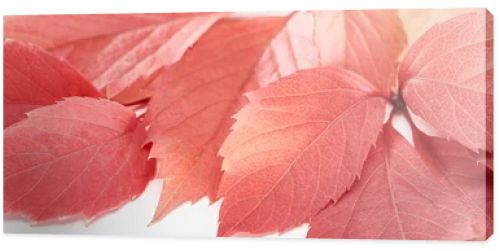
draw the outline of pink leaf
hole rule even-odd
[[[107,97],[113,98],[129,87],[137,85],[143,89],[148,85],[148,77],[153,75],[162,67],[168,66],[179,60],[184,54],[213,23],[224,14],[214,13],[216,14],[203,14],[191,17],[182,17],[160,24],[113,35],[76,42],[53,50],[57,54],[66,58],[88,78],[93,82],[96,87],[104,92]],[[144,97],[140,93],[127,99],[120,99],[126,103],[133,102]]]
[[[184,13],[167,13],[165,14],[100,14],[82,15],[78,14],[74,15],[30,15],[8,16],[4,16],[4,36],[7,38],[12,38],[36,44],[44,48],[49,49],[60,46],[80,40],[95,38],[141,28],[147,26],[151,26],[166,22],[181,17],[193,16],[198,14]]]
[[[414,113],[428,122],[445,136],[458,142],[475,151],[484,150],[491,152],[493,148],[493,129],[492,125],[493,119],[493,37],[492,28],[493,22],[490,14],[485,10],[459,16],[431,28],[412,45],[400,67],[399,79],[404,98],[409,107]]]
[[[484,220],[485,224],[479,229],[482,234],[482,239],[485,239],[493,233],[493,171],[492,159],[484,152],[478,153],[474,152],[455,142],[436,137],[428,136],[413,127],[413,139],[415,147],[421,157],[432,167],[443,172],[455,191],[462,197],[466,203],[480,212],[482,212],[480,220]]]
[[[299,70],[331,64],[346,64],[354,54],[343,51],[335,51],[338,36],[343,37],[346,30],[341,19],[359,19],[359,27],[385,25],[387,33],[383,32],[386,42],[382,43],[376,38],[377,47],[364,48],[364,50],[374,50],[373,53],[388,58],[390,53],[386,53],[386,47],[402,48],[404,34],[399,28],[399,21],[389,25],[383,20],[391,20],[398,17],[391,11],[370,11],[366,14],[354,12],[326,11],[324,12],[299,12],[285,18],[226,19],[219,22],[205,34],[180,62],[161,73],[151,85],[156,87],[157,92],[150,102],[148,116],[152,122],[149,135],[153,145],[151,156],[158,161],[158,178],[164,178],[164,188],[154,221],[157,221],[178,205],[186,201],[196,201],[207,194],[213,201],[221,175],[220,168],[222,160],[216,154],[222,142],[227,135],[232,121],[231,115],[246,102],[241,96],[245,92],[263,86]],[[362,63],[348,64],[361,71]],[[390,65],[394,66],[397,56],[393,52]],[[360,36],[348,36],[356,41]],[[377,36],[371,33],[372,38]]]
[[[149,133],[149,139],[153,144],[150,157],[157,159],[157,178],[164,178],[163,191],[153,221],[158,221],[174,208],[186,201],[196,201],[207,194],[214,201],[220,174],[221,158],[216,154],[229,130],[232,114],[239,104],[241,94],[245,89],[256,85],[253,75],[258,72],[254,67],[258,62],[263,51],[285,22],[285,18],[259,18],[257,19],[225,19],[215,24],[184,57],[181,61],[168,69],[155,81],[156,92],[149,104],[147,118],[152,121]]]
[[[223,168],[224,173],[219,192],[224,198],[220,213],[219,236],[228,236],[240,232],[244,233],[261,234],[277,231],[282,232],[306,222],[331,200],[337,200],[352,184],[361,171],[364,161],[382,126],[385,108],[385,100],[372,94],[378,91],[374,86],[354,73],[348,71],[331,68],[302,71],[280,80],[266,88],[258,90],[249,96],[250,102],[236,116],[237,121],[219,153],[224,157]]]
[[[448,142],[436,139],[429,139],[437,143],[435,148],[422,148],[418,151],[388,124],[375,147],[371,152],[359,180],[353,187],[351,191],[343,196],[338,203],[331,205],[313,218],[308,235],[309,238],[334,238],[407,239],[487,239],[485,222],[487,222],[485,199],[485,187],[486,183],[485,168],[470,170],[476,164],[475,159],[461,159],[457,166],[458,158],[449,154],[450,149],[442,148],[450,146]],[[453,154],[460,154],[467,150],[454,144]],[[425,157],[432,155],[432,163]],[[461,174],[472,175],[462,178]],[[478,198],[468,197],[478,195],[482,193]]]
[[[52,104],[64,97],[73,96],[81,96],[98,97],[99,94],[92,84],[86,80],[74,69],[64,61],[55,58],[39,47],[10,40],[4,41],[4,128],[5,128],[26,117],[24,113],[41,106]]]
[[[403,49],[406,45],[406,36],[401,22],[396,11],[388,10],[383,11],[375,10],[370,11],[343,11],[343,19],[334,21],[331,23],[322,23],[323,27],[318,32],[331,33],[332,41],[329,47],[341,52],[340,60],[338,61],[329,63],[328,65],[340,65],[363,76],[377,87],[384,95],[388,95],[390,91],[395,85],[396,73],[398,58]],[[342,24],[341,30],[335,29],[331,31],[330,25],[339,26],[337,25]]]
[[[286,76],[300,69],[322,66],[342,66],[363,76],[377,86],[386,95],[395,83],[395,77],[398,58],[406,43],[406,37],[400,20],[396,12],[391,10],[368,10],[366,11],[319,11],[307,13],[298,13],[289,21],[287,26],[274,40],[266,51],[261,61],[261,65],[269,65],[270,58],[277,63],[276,67],[278,76]],[[277,79],[275,76],[270,80],[260,82],[269,83]],[[291,34],[291,41],[286,41]]]
[[[140,195],[153,174],[154,168],[147,160],[148,151],[141,148],[146,134],[144,127],[137,119],[131,110],[111,101],[73,97],[60,102],[31,111],[26,119],[7,128],[4,133],[4,213],[21,215],[37,223],[57,219],[74,218],[80,216],[90,220],[118,207]]]

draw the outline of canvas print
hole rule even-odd
[[[112,234],[221,237],[269,237],[434,240],[486,240],[493,231],[493,16],[485,9],[410,9],[404,10],[364,10],[298,11],[287,13],[195,13],[36,15],[4,16],[4,112],[4,233]]]

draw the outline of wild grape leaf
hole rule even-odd
[[[464,158],[459,161],[452,155],[463,153],[464,147],[451,155],[449,149],[441,148],[449,146],[449,142],[445,142],[438,139],[429,139],[440,144],[438,148],[422,148],[426,156],[432,156],[434,162],[429,162],[417,150],[388,124],[377,143],[370,153],[359,181],[334,205],[329,206],[313,218],[308,234],[308,238],[335,238],[406,239],[485,239],[486,222],[484,197],[472,199],[467,197],[477,192],[485,194],[485,169],[478,168],[475,159]],[[461,174],[472,175],[462,178]],[[439,151],[436,155],[433,150]],[[438,161],[439,165],[433,165]]]
[[[249,96],[250,103],[237,113],[236,122],[220,151],[224,158],[223,167],[224,175],[220,185],[220,195],[224,198],[219,217],[219,236],[228,236],[239,232],[244,233],[260,234],[277,231],[282,232],[306,222],[331,200],[337,200],[352,184],[361,171],[364,162],[370,148],[376,142],[376,136],[382,128],[385,111],[385,98],[372,95],[377,91],[376,87],[355,73],[333,68],[319,68],[310,70],[305,70],[280,80],[266,88],[260,89]]]
[[[41,106],[52,104],[64,97],[73,96],[80,96],[99,97],[98,91],[83,77],[74,69],[64,61],[50,55],[42,49],[36,46],[30,44],[26,44],[9,39],[4,42],[4,129],[16,122],[26,118],[25,113]]]
[[[73,218],[83,216],[86,220],[90,220],[118,207],[140,195],[153,175],[154,167],[147,159],[148,151],[142,148],[146,133],[143,125],[136,118],[132,111],[115,102],[90,98],[71,97],[54,105],[42,107],[29,112],[27,118],[4,130],[4,212],[8,214],[21,215],[37,223],[60,219]]]
[[[152,121],[149,137],[153,144],[151,156],[157,159],[158,178],[164,178],[164,187],[155,217],[153,221],[157,221],[178,205],[186,201],[196,201],[207,194],[214,201],[221,173],[220,168],[222,160],[216,153],[229,131],[232,120],[231,116],[246,101],[241,97],[244,92],[252,90],[300,70],[330,64],[344,64],[352,54],[344,51],[333,51],[336,36],[342,36],[346,30],[338,20],[342,20],[351,15],[362,20],[364,15],[353,12],[326,11],[324,12],[300,12],[287,17],[275,18],[225,19],[213,26],[185,56],[180,62],[164,71],[151,84],[157,91],[150,102],[148,118]],[[373,21],[385,20],[384,15],[390,16],[396,14],[390,11],[371,12],[365,16],[376,16]],[[384,53],[389,46],[402,47],[391,42],[401,40],[394,38],[376,48],[373,54],[380,52]],[[386,24],[387,31],[397,30],[390,25]],[[359,26],[376,24],[362,21]],[[402,30],[397,36],[405,36]]]
[[[493,22],[490,14],[485,10],[462,15],[431,28],[412,45],[400,67],[399,78],[404,98],[410,109],[418,116],[425,120],[438,130],[446,137],[454,140],[475,151],[484,150],[491,152],[493,148],[493,60],[493,37],[492,28]]]
[[[277,73],[278,77],[289,75],[299,69],[311,68],[311,66],[342,66],[363,76],[380,88],[381,92],[386,94],[394,84],[395,80],[397,60],[406,43],[406,37],[401,23],[396,12],[391,10],[368,10],[364,11],[319,11],[308,13],[298,13],[289,22],[286,28],[289,32],[280,33],[263,55],[260,66],[269,68],[269,61],[276,62]],[[284,47],[283,43],[290,33],[298,38],[290,40],[290,45]],[[297,47],[301,45],[302,49],[295,49],[295,53],[287,53],[289,46]],[[278,79],[275,75],[271,75],[271,80],[261,81],[266,84]],[[313,54],[309,52],[313,49],[305,47],[316,47],[319,53]],[[301,58],[310,58],[308,65],[300,61]],[[298,58],[299,62],[295,62]]]
[[[153,221],[158,221],[181,203],[188,201],[196,201],[207,194],[214,201],[220,175],[221,158],[217,156],[217,151],[228,131],[231,121],[230,117],[239,101],[240,95],[247,87],[255,84],[253,78],[254,66],[258,63],[260,55],[285,22],[285,18],[258,18],[256,19],[224,19],[214,25],[185,56],[180,62],[167,69],[156,81],[155,86],[156,91],[149,104],[147,118],[152,122],[148,133],[149,141],[153,142],[150,157],[157,159],[157,169],[156,178],[164,178],[163,191]]]
[[[443,172],[447,179],[463,197],[466,202],[481,212],[485,224],[482,229],[483,239],[489,237],[493,232],[493,167],[492,159],[484,152],[476,153],[457,143],[452,141],[437,137],[428,136],[413,127],[413,139],[415,147],[421,157],[430,165]]]
[[[142,89],[149,83],[148,78],[162,67],[170,65],[179,60],[183,55],[210,26],[224,14],[210,13],[197,16],[183,17],[177,18],[167,22],[101,38],[85,40],[61,47],[55,48],[53,52],[62,56],[69,61],[94,83],[97,88],[105,93],[107,97],[114,97],[130,86],[137,85]],[[122,101],[128,103],[145,97],[139,93],[138,97],[133,96],[126,99],[122,97]],[[151,93],[143,93],[148,97]]]
[[[4,16],[4,37],[20,40],[36,44],[46,49],[50,49],[80,40],[95,38],[141,28],[147,26],[157,25],[181,17],[187,17],[197,14],[185,13],[167,13],[165,14],[87,14],[83,15],[79,14],[67,15],[32,15]]]
[[[397,15],[397,11],[387,10],[382,11],[378,10],[366,11],[342,11],[341,19],[333,20],[329,23],[323,22],[319,24],[318,34],[325,36],[323,33],[330,34],[331,41],[326,46],[334,51],[334,60],[323,65],[340,65],[361,75],[378,87],[380,92],[384,95],[388,95],[392,87],[395,87],[396,71],[399,56],[406,45],[406,36],[401,21]]]

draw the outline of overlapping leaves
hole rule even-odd
[[[422,29],[413,28],[411,14],[403,14],[403,23],[396,11],[341,11],[299,12],[277,17],[231,17],[221,13],[184,14],[24,16],[6,18],[4,49],[4,80],[5,212],[21,215],[38,222],[81,215],[91,220],[140,195],[151,178],[161,179],[164,187],[152,222],[159,221],[180,204],[207,196],[213,201],[222,199],[218,236],[283,232],[305,223],[311,224],[308,237],[418,239],[485,239],[492,233],[492,164],[492,19],[485,10],[477,10]],[[393,128],[393,117],[402,115],[414,130],[405,138]],[[424,121],[440,134],[429,136],[417,121]],[[392,107],[389,119],[385,118],[387,107]],[[144,117],[136,108],[147,108]]]

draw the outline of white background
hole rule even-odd
[[[188,248],[197,249],[216,248],[222,250],[253,250],[261,248],[286,249],[296,250],[303,249],[317,250],[321,249],[338,250],[352,249],[417,250],[500,250],[500,233],[486,242],[447,242],[425,241],[311,240],[248,239],[242,238],[209,239],[171,238],[151,238],[137,237],[141,234],[154,235],[205,235],[211,231],[211,236],[215,236],[218,204],[208,207],[206,199],[193,206],[185,205],[175,211],[160,223],[143,231],[143,226],[148,223],[147,217],[137,217],[123,218],[131,215],[135,212],[141,215],[152,215],[160,188],[159,184],[153,183],[137,201],[126,206],[119,211],[95,222],[86,230],[82,227],[82,223],[74,223],[63,228],[55,226],[48,229],[55,232],[72,232],[107,233],[111,230],[101,226],[112,225],[119,226],[120,221],[127,220],[131,226],[142,226],[137,228],[122,228],[112,229],[114,233],[127,234],[119,236],[32,235],[1,235],[0,245],[8,250],[20,248],[62,250],[68,249],[87,250],[91,248],[121,250],[156,249],[176,250]],[[46,14],[79,13],[118,13],[204,11],[278,11],[328,9],[436,8],[487,7],[494,15],[499,11],[494,0],[385,0],[381,1],[365,0],[336,1],[332,0],[219,0],[75,0],[68,1],[54,0],[3,0],[0,4],[0,14]],[[31,229],[21,222],[8,222],[10,231]],[[301,227],[283,237],[303,236],[308,228]],[[204,226],[208,229],[199,229],[198,226]],[[186,219],[184,214],[192,215]],[[499,48],[495,41],[495,48]]]

